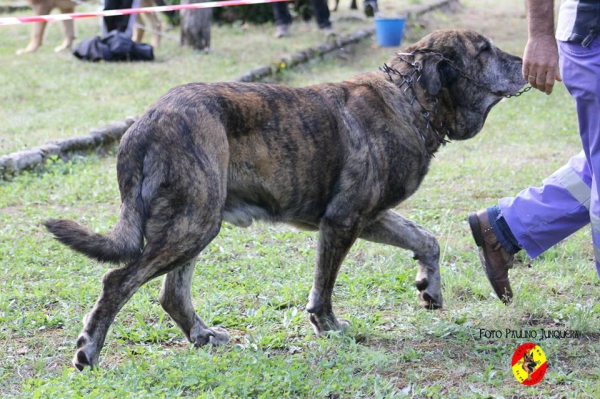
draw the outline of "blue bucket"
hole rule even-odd
[[[378,43],[380,47],[398,47],[402,40],[406,19],[404,18],[376,18],[375,21],[376,32]]]

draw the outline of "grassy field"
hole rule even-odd
[[[381,398],[404,397],[431,398],[543,397],[594,398],[600,396],[600,283],[594,267],[590,231],[586,228],[534,260],[521,253],[511,274],[516,301],[508,307],[495,298],[482,270],[465,220],[467,212],[489,205],[532,184],[536,185],[580,149],[574,105],[562,84],[551,97],[535,91],[500,103],[491,113],[482,133],[468,142],[452,142],[438,153],[420,191],[398,208],[401,213],[436,233],[442,249],[441,264],[445,309],[432,312],[420,309],[412,283],[417,269],[412,253],[359,240],[343,264],[334,295],[336,312],[354,324],[349,334],[317,339],[311,331],[304,308],[310,287],[317,235],[262,223],[243,230],[224,223],[221,233],[198,259],[192,294],[197,311],[207,323],[228,328],[233,341],[225,347],[195,349],[188,344],[157,302],[160,280],[145,285],[122,310],[108,334],[99,369],[76,374],[70,363],[82,318],[96,300],[106,265],[96,264],[53,241],[40,225],[49,217],[71,218],[103,233],[115,224],[119,206],[114,154],[50,164],[45,172],[26,174],[9,183],[0,181],[0,362],[0,396],[50,398],[164,398],[183,397],[218,398]],[[125,86],[142,85],[137,79],[155,84],[152,88],[140,87],[139,98],[125,93],[91,116],[87,97],[63,97],[42,115],[36,115],[35,101],[29,99],[9,110],[0,107],[3,119],[35,135],[44,123],[53,129],[70,122],[65,135],[140,111],[173,82],[147,71],[161,64],[134,65],[80,64],[53,54],[49,45],[26,62],[14,57],[12,68],[1,62],[1,79],[16,86],[25,65],[40,70],[71,70],[72,77],[57,77],[57,85],[93,74],[99,83],[111,78],[100,98],[112,97],[114,81]],[[502,48],[521,54],[525,41],[523,1],[468,0],[457,15],[434,14],[409,36],[408,42],[440,27],[470,27],[486,33]],[[378,67],[393,55],[393,49],[381,50],[372,42],[354,53],[283,74],[281,82],[295,86],[337,80]],[[542,383],[530,388],[518,384],[509,366],[516,347],[532,339],[504,337],[505,329],[539,331],[543,329],[580,332],[580,339],[536,339],[548,358],[548,371]],[[208,56],[173,51],[171,59],[161,61],[181,66],[210,65],[212,80],[226,79],[261,61],[262,53],[240,54],[240,64],[218,70],[221,49]],[[50,82],[24,82],[41,88],[38,96],[49,95]],[[479,329],[503,331],[502,338],[483,338]],[[25,42],[26,33],[11,41],[11,47]],[[2,44],[3,60],[12,53]],[[1,137],[15,148],[9,134]],[[26,127],[28,118],[37,120]]]

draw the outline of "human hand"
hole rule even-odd
[[[544,92],[548,95],[552,92],[555,80],[562,81],[559,70],[558,61],[558,50],[556,41],[552,35],[545,35],[538,37],[530,37],[526,46],[523,59],[523,77],[530,83],[532,87]]]

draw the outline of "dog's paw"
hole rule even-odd
[[[441,292],[433,292],[436,291],[429,283],[429,280],[426,278],[422,278],[415,281],[415,285],[418,291],[417,294],[420,300],[420,305],[424,308],[429,310],[433,310],[442,308],[443,303],[442,296]]]
[[[225,329],[218,327],[212,327],[208,328],[200,325],[201,324],[196,324],[192,329],[190,333],[190,340],[196,347],[200,347],[209,344],[216,346],[226,344],[229,340],[230,337],[228,333]]]
[[[418,296],[420,300],[420,305],[424,308],[430,310],[434,310],[443,308],[443,302],[441,294],[433,295],[426,290],[418,291]]]
[[[318,316],[312,313],[309,316],[309,321],[316,335],[320,336],[328,333],[329,332],[343,332],[347,330],[351,325],[349,321],[344,319],[337,319],[333,314],[326,316]]]
[[[89,367],[93,368],[96,366],[98,355],[94,347],[90,342],[89,336],[83,332],[79,337],[77,341],[77,347],[78,349],[72,361],[72,363],[78,371],[83,371],[85,367]]]

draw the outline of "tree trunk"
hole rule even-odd
[[[205,51],[210,49],[212,9],[198,9],[196,10],[181,10],[181,37],[180,44],[183,46],[189,46],[196,50]],[[208,0],[181,0],[181,4],[202,3]]]

